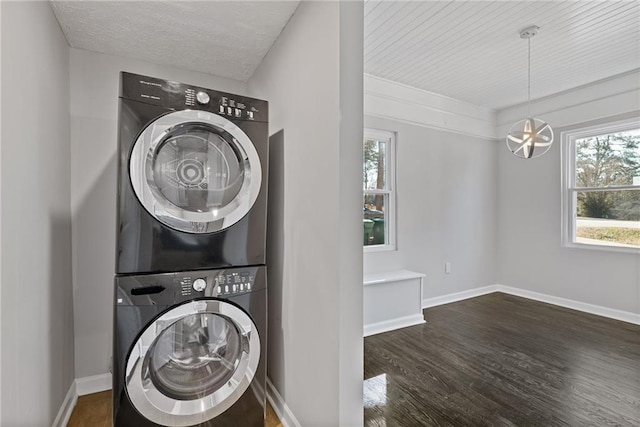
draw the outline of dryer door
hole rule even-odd
[[[155,120],[143,130],[134,144],[129,161],[129,174],[132,186],[139,201],[151,215],[164,224],[176,230],[192,233],[209,233],[225,229],[242,219],[249,211],[257,199],[261,184],[261,168],[259,156],[249,137],[237,126],[225,118],[205,111],[185,110],[167,114]]]
[[[227,410],[246,391],[254,377],[260,357],[260,341],[255,324],[245,312],[230,303],[217,300],[196,300],[177,306],[159,317],[144,330],[132,348],[127,360],[125,386],[133,406],[148,420],[163,426],[190,426],[210,420]]]

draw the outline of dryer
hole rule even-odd
[[[119,107],[118,212],[116,274],[154,273],[234,266],[265,264],[267,168],[268,150],[268,104],[264,101],[190,85],[123,72],[121,78]]]
[[[265,414],[266,348],[266,288],[265,267],[243,267],[237,268],[115,277],[116,299],[114,318],[113,401],[113,420],[116,427],[181,426],[234,427],[263,427]]]

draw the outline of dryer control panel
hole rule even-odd
[[[122,72],[120,97],[127,99],[170,108],[177,110],[192,109],[205,110],[225,117],[233,121],[239,120],[268,122],[268,103],[265,101],[200,87],[130,73]]]

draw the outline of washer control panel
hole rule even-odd
[[[240,295],[266,289],[266,266],[251,266],[249,267],[236,267],[224,269],[192,271],[186,272],[150,274],[149,275],[116,277],[118,293],[116,305],[169,305],[196,298],[207,297],[230,298]]]
[[[197,275],[186,275],[176,278],[176,283],[179,283],[181,296],[186,296],[193,295],[193,291],[200,293],[204,292],[206,296],[228,296],[247,292],[251,291],[254,286],[255,280],[255,273],[249,270],[242,270],[235,269],[231,270],[220,270],[217,275],[209,276],[197,277]]]
[[[249,271],[234,271],[232,272],[225,272],[220,274],[214,278],[214,285],[216,288],[217,294],[221,296],[242,293],[251,291],[255,281],[255,276]]]

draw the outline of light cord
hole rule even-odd
[[[528,44],[528,102],[527,106],[528,110],[528,117],[531,117],[531,110],[530,106],[531,102],[531,37],[527,38]]]

